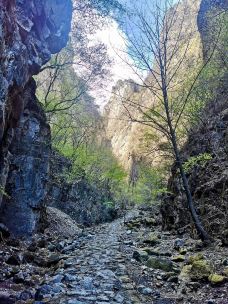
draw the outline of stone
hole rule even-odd
[[[182,239],[176,239],[174,242],[174,249],[178,251],[183,247],[184,247],[185,243],[186,242]]]
[[[222,263],[224,266],[228,266],[228,259],[224,259],[222,262]]]
[[[180,250],[179,248],[179,252],[181,255],[185,255],[187,253],[187,249],[183,248],[181,248]]]
[[[157,220],[154,218],[148,218],[150,217],[143,219],[142,223],[145,225],[150,227],[151,226],[156,226],[157,224]]]
[[[198,280],[202,280],[208,278],[208,277],[212,272],[212,268],[209,263],[205,260],[198,260],[193,262],[190,275],[192,279]]]
[[[133,258],[138,261],[141,262],[145,262],[148,258],[149,257],[147,252],[143,250],[135,250],[133,253]]]
[[[64,275],[64,279],[66,282],[70,282],[78,280],[76,279],[78,278],[74,275],[72,275],[68,273],[67,273],[65,274]]]
[[[149,295],[153,294],[153,290],[151,288],[143,286],[139,286],[141,287],[138,287],[139,292],[144,295]]]
[[[21,270],[20,272],[15,274],[13,278],[13,281],[18,284],[21,283],[23,283],[25,280],[25,275]]]
[[[38,289],[35,294],[35,300],[39,301],[43,300],[46,296],[51,294],[52,290],[52,287],[50,285],[46,284],[43,285],[39,288]]]
[[[23,258],[23,262],[25,263],[29,263],[33,262],[35,257],[34,253],[28,251],[24,253]]]
[[[225,269],[224,267],[223,273],[228,279],[228,267],[226,267]]]
[[[15,255],[11,255],[6,261],[7,264],[12,265],[20,265],[21,263],[21,257],[20,259],[19,255],[13,254]]]
[[[185,256],[181,255],[176,255],[178,256],[174,256],[170,259],[172,259],[172,261],[177,262],[184,262],[185,260]]]
[[[188,260],[189,264],[193,264],[195,261],[203,260],[204,258],[204,257],[202,253],[199,253],[193,256],[190,256]]]
[[[28,300],[33,298],[33,293],[32,295],[31,291],[23,291],[20,295],[20,300],[24,301],[28,301]]]
[[[207,280],[210,275],[211,273],[212,275],[212,268],[208,262],[209,261],[203,260],[197,260],[193,262],[192,265],[185,265],[182,269],[179,278],[184,281],[199,280]]]
[[[16,303],[16,299],[11,295],[11,293],[6,292],[8,291],[0,291],[0,303],[3,304],[14,304]]]
[[[55,284],[56,283],[61,283],[64,277],[63,275],[59,274],[57,275],[56,275],[52,278],[50,282]]]
[[[221,275],[215,273],[210,275],[209,275],[208,279],[211,284],[214,285],[218,285],[222,284],[225,280],[225,277]]]
[[[169,272],[173,270],[173,262],[168,259],[157,257],[151,257],[147,260],[146,265],[146,266],[151,268],[158,269]]]
[[[147,237],[144,238],[143,242],[150,245],[151,246],[152,246],[156,245],[160,242],[158,237],[154,233],[150,233]]]

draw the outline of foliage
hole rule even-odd
[[[94,144],[83,145],[79,146],[76,150],[70,145],[59,146],[59,152],[71,159],[72,163],[72,167],[71,171],[65,173],[66,178],[69,182],[73,181],[77,179],[85,179],[103,194],[104,201],[108,202],[115,201],[116,193],[120,191],[122,184],[126,182],[126,173],[119,164],[108,148],[98,145],[94,143]]]
[[[205,166],[207,162],[211,160],[212,159],[212,155],[208,153],[201,153],[203,154],[198,154],[200,155],[190,157],[183,165],[183,166],[185,173],[189,173],[196,165]]]
[[[166,186],[165,172],[164,168],[154,168],[150,165],[141,163],[139,170],[139,177],[135,187],[133,188],[129,188],[128,190],[129,199],[134,202],[138,204],[153,204],[159,197],[159,196],[167,191]]]

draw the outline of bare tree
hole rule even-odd
[[[74,1],[74,10],[72,22],[72,28],[68,45],[58,54],[53,56],[51,60],[42,68],[41,73],[36,77],[37,85],[37,91],[38,97],[42,104],[52,128],[52,139],[55,144],[65,144],[70,141],[75,149],[82,143],[88,142],[88,139],[93,137],[95,130],[100,123],[98,117],[98,112],[90,93],[97,86],[102,87],[105,83],[109,75],[108,67],[110,63],[105,45],[98,41],[91,42],[91,38],[96,31],[102,27],[106,21],[105,17],[116,6],[114,1],[108,1],[106,9],[104,2],[100,8],[97,1],[92,0],[84,1]]]
[[[154,1],[145,1],[132,5],[133,9],[129,11],[126,23],[127,32],[127,36],[129,43],[129,52],[134,62],[131,66],[132,70],[137,74],[141,81],[138,85],[145,94],[148,100],[141,102],[140,98],[136,100],[130,96],[120,96],[123,105],[128,116],[131,121],[142,124],[154,130],[167,140],[170,145],[174,159],[179,170],[189,209],[196,228],[202,240],[210,242],[210,237],[205,230],[197,213],[195,207],[187,177],[183,168],[183,162],[180,152],[182,138],[178,134],[178,129],[185,121],[185,110],[198,79],[205,67],[212,58],[216,45],[215,40],[210,55],[203,63],[199,64],[198,58],[191,55],[197,29],[191,23],[191,16],[188,16],[189,8],[185,6],[191,2],[185,1],[178,1],[175,5],[172,0],[156,0]],[[149,73],[145,80],[143,77],[141,71]],[[134,114],[137,108],[137,115]],[[195,65],[194,70],[191,67]]]

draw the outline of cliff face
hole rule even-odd
[[[206,153],[210,154],[212,159],[203,164],[196,164],[187,172],[189,183],[197,211],[201,219],[204,226],[210,235],[220,237],[224,245],[228,245],[228,215],[227,211],[228,197],[228,108],[227,95],[228,97],[227,82],[228,76],[226,71],[224,75],[217,84],[216,95],[209,103],[201,113],[201,119],[198,124],[191,130],[186,143],[182,150],[182,157],[184,161],[196,156]],[[175,164],[172,169],[172,175],[168,184],[168,189],[172,194],[166,197],[162,205],[163,225],[165,229],[180,228],[181,232],[183,227],[191,228],[194,234],[194,228],[186,203],[186,199],[182,188],[178,171]],[[218,15],[221,9],[228,9],[228,1],[224,0],[223,1],[203,0],[201,3],[198,19],[198,25],[203,43],[204,56],[206,60],[215,40],[212,39],[213,32],[209,31],[208,24],[212,19],[212,14]]]
[[[0,200],[0,218],[10,229],[15,235],[29,235],[37,228],[42,209],[48,168],[48,161],[50,146],[50,131],[43,112],[35,95],[35,85],[31,77],[39,72],[41,66],[49,60],[52,53],[58,52],[66,45],[70,29],[72,5],[70,0],[62,2],[55,0],[50,1],[24,0],[8,1],[0,0],[0,122],[0,181],[1,185]]]
[[[106,137],[109,141],[114,153],[124,167],[129,170],[130,169],[134,158],[137,162],[142,160],[142,152],[145,152],[145,134],[152,129],[135,122],[132,122],[130,118],[140,119],[142,116],[138,110],[137,105],[145,109],[151,108],[156,102],[156,98],[149,90],[137,85],[130,81],[119,81],[113,89],[113,93],[109,102],[104,109],[104,116]],[[200,1],[196,0],[192,1],[188,0],[184,0],[180,4],[177,11],[176,22],[170,31],[170,44],[174,43],[177,41],[181,26],[183,29],[182,35],[185,34],[190,36],[189,45],[194,47],[187,50],[187,59],[185,63],[185,71],[180,71],[185,73],[189,65],[196,65],[198,60],[201,60],[202,56],[202,50],[199,32],[197,29],[197,16],[199,9]],[[160,134],[153,131],[156,140],[148,145],[146,159],[153,165],[158,165],[161,161],[161,155],[159,146],[164,143],[164,139]],[[123,104],[128,99],[132,100],[135,106],[127,106],[127,111]],[[146,81],[153,83],[153,77],[149,74]],[[178,52],[172,60],[175,65],[178,60]],[[183,20],[183,23],[177,20]]]
[[[71,217],[76,222],[85,226],[89,226],[113,220],[117,216],[117,212],[113,207],[103,203],[105,197],[100,191],[85,178],[71,181],[67,180],[66,174],[71,171],[72,164],[70,160],[60,155],[56,152],[53,152],[50,164],[50,174],[46,199],[47,205],[60,209]]]

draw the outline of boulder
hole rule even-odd
[[[135,250],[133,253],[133,258],[138,261],[141,262],[145,262],[148,258],[149,257],[147,252],[143,250]]]
[[[214,273],[210,275],[209,275],[208,279],[211,284],[214,285],[219,285],[223,283],[224,283],[224,282],[226,279],[224,276]]]
[[[173,262],[168,259],[157,257],[151,257],[147,260],[146,265],[146,266],[151,268],[158,269],[168,272],[172,271],[174,267]]]

